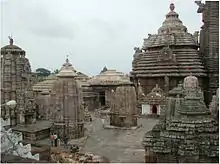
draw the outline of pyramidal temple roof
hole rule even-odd
[[[173,3],[171,3],[170,6],[170,10],[166,17],[165,21],[163,22],[161,27],[158,30],[158,34],[153,35],[149,34],[149,36],[146,40],[145,38],[144,41],[143,49],[146,49],[151,47],[155,47],[167,45],[185,45],[198,46],[198,44],[195,40],[192,34],[188,33],[187,31],[187,27],[183,25],[182,21],[179,18],[179,14],[174,11],[175,7]]]
[[[69,59],[67,57],[66,61],[61,68],[58,74],[57,73],[57,77],[76,77],[77,75],[76,71],[73,67],[71,63],[69,63]]]
[[[201,76],[205,76],[207,75],[198,52],[198,44],[196,38],[197,35],[193,35],[187,32],[187,29],[179,18],[179,16],[174,10],[174,5],[172,2],[170,5],[170,10],[166,16],[166,18],[162,25],[158,30],[158,33],[153,35],[149,34],[149,37],[146,39],[144,39],[142,50],[135,52],[134,58],[132,64],[132,70],[131,75],[138,77],[160,77],[169,76],[184,77],[188,75],[191,71],[192,75]]]
[[[127,84],[131,84],[131,83],[129,78],[130,77],[125,74],[121,72],[117,72],[116,70],[112,70],[110,69],[104,72],[102,72],[98,75],[87,81],[91,85],[112,85]]]

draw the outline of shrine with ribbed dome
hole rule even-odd
[[[187,76],[190,72],[194,75],[197,76],[202,89],[205,89],[206,79],[207,75],[199,55],[198,52],[199,45],[198,42],[198,31],[193,35],[187,31],[187,27],[183,25],[182,21],[179,19],[179,15],[175,11],[174,3],[170,3],[170,12],[166,16],[166,18],[162,25],[158,30],[158,34],[149,34],[148,38],[144,39],[144,42],[142,48],[136,48],[132,65],[132,69],[131,73],[133,81],[136,83],[139,81],[143,89],[143,92],[147,95],[155,86],[156,83],[166,94]]]

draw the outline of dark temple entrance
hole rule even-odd
[[[105,106],[106,105],[105,100],[105,92],[103,91],[104,92],[99,92],[99,100],[101,104],[101,106]]]
[[[157,114],[157,106],[155,105],[153,105],[152,110],[152,114]]]

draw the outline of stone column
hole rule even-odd
[[[19,108],[18,114],[17,117],[17,123],[20,124],[25,124],[25,116],[24,115],[23,108]]]
[[[169,90],[169,77],[167,76],[164,77],[165,84],[164,89],[165,87],[164,92],[165,90],[165,94],[167,97]]]

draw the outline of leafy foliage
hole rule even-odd
[[[44,68],[39,68],[35,70],[37,71],[36,72],[39,77],[46,77],[50,75],[51,73],[51,71]]]

